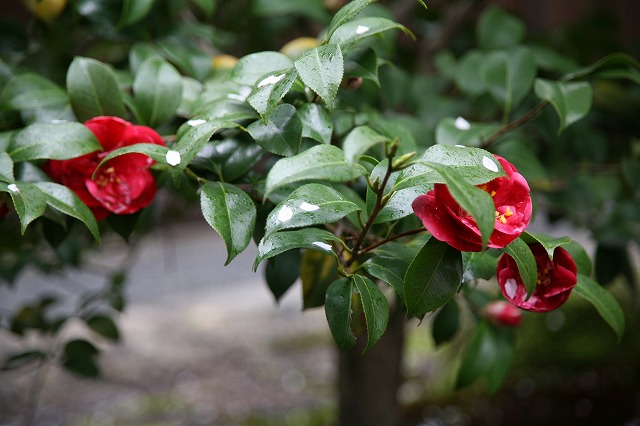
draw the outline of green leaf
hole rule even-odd
[[[436,143],[446,145],[480,146],[485,138],[496,132],[501,126],[496,124],[476,123],[471,123],[460,117],[454,119],[450,117],[446,117],[439,122],[436,128]]]
[[[448,302],[436,313],[432,326],[432,334],[436,347],[451,340],[455,335],[459,328],[460,322],[460,310],[455,298],[453,298]]]
[[[354,203],[345,199],[342,194],[330,187],[319,184],[307,184],[297,189],[273,209],[267,218],[266,227],[266,236],[280,230],[335,222],[360,208]]]
[[[336,30],[346,23],[352,20],[357,16],[370,4],[377,0],[355,0],[348,3],[337,12],[332,19],[327,29],[327,32],[322,43],[326,44],[333,35]]]
[[[280,52],[267,51],[255,53],[240,58],[233,69],[232,78],[240,84],[252,86],[258,82],[261,77],[269,73],[273,73],[279,70],[290,69],[294,65],[290,58]]]
[[[471,384],[481,377],[486,379],[489,392],[494,393],[500,386],[507,374],[513,359],[513,346],[510,330],[498,330],[485,322],[481,322],[476,328],[470,342],[463,355],[457,378],[456,388],[461,388]]]
[[[209,18],[213,17],[216,7],[216,0],[192,0],[192,1],[200,10],[207,18]]]
[[[562,247],[567,250],[575,262],[577,267],[578,273],[587,276],[591,276],[592,272],[592,264],[591,260],[589,256],[583,247],[575,241],[572,241]]]
[[[277,302],[286,292],[300,277],[300,269],[301,257],[300,250],[289,250],[271,258],[267,263],[265,269],[265,278],[268,286]]]
[[[14,181],[13,164],[12,160],[8,153],[4,152],[0,152],[0,181],[2,181],[10,183]]]
[[[333,132],[333,122],[329,113],[323,106],[315,103],[307,103],[298,109],[298,114],[302,123],[302,138],[311,138],[321,143],[328,144],[330,143]]]
[[[463,266],[463,282],[466,283],[481,279],[488,280],[495,275],[498,259],[491,251],[484,251],[480,252],[462,252]]]
[[[62,359],[62,366],[73,373],[86,377],[97,377],[100,375],[100,371],[95,359],[96,356],[99,352],[95,346],[86,340],[76,339],[66,343]]]
[[[331,145],[317,145],[295,156],[281,159],[274,165],[267,176],[265,193],[266,197],[277,188],[294,183],[312,180],[324,180],[332,182],[345,182],[350,181],[366,173],[366,169],[358,165],[351,165],[345,160],[342,149]]]
[[[0,108],[14,110],[33,110],[66,104],[68,101],[68,96],[64,90],[49,80],[35,73],[25,73],[16,76],[9,80],[0,93]]]
[[[365,316],[368,338],[367,345],[364,350],[365,354],[382,336],[387,326],[389,318],[389,307],[387,299],[377,285],[368,278],[361,275],[353,275],[352,279],[359,293]]]
[[[371,48],[360,51],[352,52],[346,59],[345,57],[344,70],[345,76],[352,77],[361,77],[373,81],[378,86],[380,86],[378,74],[378,58],[376,52]]]
[[[619,304],[615,298],[599,284],[587,276],[578,273],[578,279],[577,284],[574,288],[574,293],[584,298],[594,306],[602,317],[609,325],[615,333],[619,343],[624,336],[625,324],[624,314]]]
[[[378,133],[367,126],[360,126],[353,129],[346,137],[343,142],[342,147],[344,151],[344,158],[350,163],[356,163],[360,156],[367,152],[372,147],[379,144],[390,142],[390,139]]]
[[[269,116],[280,101],[288,92],[296,79],[298,74],[295,68],[291,68],[278,71],[261,76],[257,84],[247,99],[247,100],[256,111],[263,116]]]
[[[602,58],[589,66],[564,75],[562,79],[564,81],[579,79],[598,72],[609,70],[623,70],[627,69],[634,70],[640,70],[640,62],[628,54],[620,52],[616,52],[608,55]]]
[[[113,320],[109,317],[104,315],[97,314],[90,317],[86,319],[86,323],[90,329],[101,336],[113,341],[120,341],[120,334],[118,329],[116,325]]]
[[[170,150],[166,146],[148,143],[140,143],[123,147],[110,152],[108,155],[103,158],[94,171],[94,177],[103,165],[110,160],[116,157],[132,153],[138,153],[147,155],[155,161],[162,164],[167,164],[167,159],[166,161],[167,154]]]
[[[289,104],[281,104],[275,108],[265,121],[259,120],[248,126],[247,131],[260,146],[266,150],[275,154],[285,156],[291,156],[297,154],[300,149],[302,134],[302,123],[295,107]]]
[[[67,89],[73,110],[79,121],[84,121],[97,116],[113,116],[124,117],[125,113],[124,106],[115,75],[110,67],[94,59],[82,57],[76,57],[72,62],[68,70],[66,81]]]
[[[526,242],[520,237],[519,237],[501,250],[508,255],[515,261],[522,280],[529,296],[531,295],[535,288],[538,274],[536,261],[534,256]]]
[[[339,45],[343,50],[347,50],[355,44],[368,37],[393,29],[399,29],[415,40],[413,33],[404,26],[396,22],[386,18],[378,17],[365,17],[356,19],[341,26],[335,31],[329,40],[329,43],[334,43]]]
[[[266,153],[264,149],[247,138],[248,139],[227,139],[215,144],[215,150],[223,156],[221,164],[223,180],[229,182],[233,181],[245,175]]]
[[[85,126],[79,123],[71,122],[64,122],[59,124],[37,123],[32,124],[17,133],[9,150],[9,154],[15,162],[44,159],[66,160],[103,149],[92,132]]]
[[[520,20],[509,14],[499,7],[491,7],[486,9],[479,19],[476,30],[478,42],[479,46],[484,50],[503,49],[517,44],[521,42],[525,35],[525,26]]]
[[[560,121],[558,130],[558,134],[567,127],[585,116],[590,111],[592,100],[592,90],[591,85],[587,82],[558,82],[541,79],[536,79],[534,89],[537,96],[541,99],[549,102],[554,108]]]
[[[490,194],[483,190],[465,181],[453,168],[435,163],[429,163],[429,166],[435,169],[441,176],[444,180],[450,193],[460,206],[472,216],[476,223],[481,234],[483,247],[487,245],[494,228],[495,222],[495,204]]]
[[[337,93],[344,74],[344,65],[342,53],[339,45],[335,44],[328,44],[310,50],[304,53],[299,59],[295,61],[295,66],[303,83],[320,96],[325,102],[329,110],[333,110],[334,99]]]
[[[404,293],[404,278],[411,262],[415,257],[420,247],[409,246],[395,242],[391,242],[375,250],[375,256],[367,260],[363,265],[364,269],[373,276],[387,283],[394,289],[401,300],[405,300]]]
[[[351,317],[351,310],[353,287],[353,280],[346,278],[340,278],[332,283],[327,289],[325,303],[325,312],[330,330],[338,347],[342,352],[355,345],[356,339],[352,332],[350,327]]]
[[[100,234],[97,223],[94,216],[90,210],[78,197],[72,190],[62,185],[51,182],[38,182],[34,184],[44,195],[44,199],[47,204],[57,210],[67,215],[82,221],[98,243],[100,242]]]
[[[536,60],[536,63],[539,68],[549,71],[553,71],[561,73],[567,73],[577,69],[579,65],[576,61],[569,57],[559,53],[555,50],[543,45],[537,45],[528,43],[527,45],[531,48]]]
[[[147,16],[153,7],[154,0],[124,0],[119,22],[117,27],[125,27],[133,24],[141,20]]]
[[[419,196],[425,194],[433,187],[429,185],[422,186],[417,186],[396,191],[394,191],[390,199],[379,213],[373,223],[377,224],[395,221],[413,214],[412,202]]]
[[[482,66],[485,60],[486,54],[476,49],[472,49],[465,53],[461,58],[456,69],[455,78],[457,87],[463,92],[471,96],[477,96],[486,92],[487,86],[481,72]]]
[[[274,233],[262,239],[258,245],[258,252],[254,264],[255,271],[261,261],[275,256],[288,250],[299,248],[303,248],[315,250],[327,254],[336,255],[329,243],[331,241],[339,241],[339,238],[330,232],[315,228],[308,228],[306,229]]]
[[[304,250],[302,256],[300,267],[300,279],[302,286],[303,309],[309,309],[323,306],[326,300],[326,294],[329,287],[338,277],[338,260],[336,255],[332,253],[328,254],[322,251],[316,250]]]
[[[141,124],[155,127],[168,121],[174,117],[182,98],[182,78],[177,70],[170,64],[163,59],[152,57],[143,62],[137,72],[133,83],[134,101],[142,120]]]
[[[455,171],[466,181],[474,185],[478,185],[502,176],[506,176],[501,166],[492,154],[485,150],[479,148],[461,147],[437,144],[428,148],[423,155],[414,162],[415,164],[404,169],[394,185],[394,190],[432,183],[445,183],[444,179],[428,163],[435,163],[447,166]]]
[[[19,182],[7,185],[6,183],[0,181],[0,191],[9,193],[12,199],[16,211],[19,217],[21,225],[21,231],[23,235],[27,227],[33,220],[43,215],[46,209],[46,195],[36,185],[25,182]]]
[[[47,355],[45,352],[38,350],[28,350],[7,357],[0,368],[0,371],[7,371],[15,369],[20,368],[29,364],[34,361],[46,359]]]
[[[556,247],[563,246],[568,244],[572,242],[571,238],[567,236],[559,237],[555,238],[550,236],[526,231],[520,236],[526,244],[535,243],[540,243],[545,249],[551,260],[553,260],[553,255]]]
[[[405,303],[408,315],[420,317],[427,313],[435,310],[447,303],[456,293],[460,286],[462,278],[462,260],[460,252],[443,242],[430,238],[414,259],[408,269],[404,278],[405,296]]]
[[[529,92],[533,83],[536,73],[536,69],[535,58],[529,49],[524,47],[516,47],[506,51],[496,51],[489,54],[484,58],[481,71],[483,75],[489,92],[504,108],[504,116],[507,117],[510,113],[524,98]]]
[[[255,205],[247,194],[234,185],[220,182],[208,182],[201,188],[201,206],[203,217],[225,241],[228,255],[225,265],[229,264],[235,257],[247,247],[251,239],[257,216]]]

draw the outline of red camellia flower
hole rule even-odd
[[[426,229],[438,240],[446,242],[460,251],[476,252],[482,250],[482,244],[481,235],[476,223],[469,213],[462,209],[452,196],[445,184],[435,184],[433,189],[426,194],[418,197],[413,201],[412,205],[414,212],[421,220]],[[523,176],[519,174],[514,166],[502,157],[496,155],[495,158],[499,161],[508,177],[499,177],[478,187],[488,192],[492,196],[495,206],[495,227],[487,246],[494,248],[503,248],[519,236],[526,228],[530,220],[532,211],[532,205],[529,186]]]
[[[151,158],[143,154],[134,153],[122,155],[110,160],[100,168],[92,180],[92,176],[101,160],[116,149],[139,143],[165,144],[159,134],[151,128],[132,124],[117,117],[102,116],[93,118],[85,123],[102,145],[103,150],[66,160],[52,160],[45,163],[43,169],[53,180],[66,186],[75,192],[78,196],[91,210],[98,220],[103,219],[111,213],[120,214],[128,214],[133,213],[150,204],[156,193],[156,183],[149,169],[153,162]]]
[[[546,312],[554,310],[566,302],[577,281],[577,268],[575,262],[567,251],[560,247],[555,248],[552,261],[543,246],[538,243],[528,245],[536,259],[538,271],[537,284],[531,296],[527,300],[527,292],[519,273],[516,263],[509,255],[504,254],[499,260],[496,273],[500,288],[505,298],[519,308],[535,312]]]
[[[522,315],[519,309],[510,303],[503,301],[491,301],[484,309],[486,319],[499,326],[514,327],[519,327],[521,323]]]

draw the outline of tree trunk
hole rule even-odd
[[[400,422],[400,411],[397,399],[397,392],[401,382],[401,367],[405,330],[405,319],[402,311],[392,309],[387,329],[383,336],[366,354],[362,353],[366,345],[366,335],[360,336],[356,345],[347,351],[340,353],[339,360],[338,380],[339,400],[339,426],[398,426]]]

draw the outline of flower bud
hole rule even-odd
[[[485,308],[484,313],[487,320],[499,326],[510,327],[519,327],[521,323],[521,311],[512,304],[505,301],[491,301]]]

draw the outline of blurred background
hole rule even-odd
[[[169,184],[153,207],[128,222],[114,219],[99,251],[92,247],[79,226],[61,242],[53,224],[45,222],[24,237],[10,216],[0,222],[0,358],[4,359],[34,346],[54,347],[59,341],[90,336],[100,354],[84,350],[79,362],[65,369],[54,363],[23,365],[27,352],[0,372],[0,425],[332,425],[336,414],[337,355],[322,308],[301,312],[301,286],[295,285],[278,304],[264,283],[264,270],[251,272],[255,251],[251,247],[225,268],[225,245],[199,216],[195,193],[172,191]],[[625,310],[627,329],[621,343],[588,303],[572,298],[562,309],[546,314],[526,314],[518,335],[514,364],[502,389],[490,396],[481,383],[462,390],[453,389],[460,354],[469,339],[470,324],[464,324],[451,343],[435,346],[429,320],[408,323],[402,369],[404,379],[399,392],[403,425],[640,425],[640,300],[638,294],[640,223],[640,120],[640,91],[630,78],[594,80],[594,111],[558,136],[552,111],[531,124],[552,143],[531,146],[527,153],[501,146],[532,184],[539,207],[534,229],[577,238],[595,258],[595,276],[616,296]],[[126,69],[133,46],[154,41],[181,72],[196,79],[214,78],[222,68],[212,60],[226,54],[238,57],[260,50],[280,50],[290,39],[318,36],[343,0],[154,1],[151,12],[131,26],[120,22],[123,1],[87,0],[3,1],[0,12],[0,75],[7,77],[9,68],[33,70],[64,86],[66,70],[74,55],[90,56]],[[416,42],[397,33],[380,41],[387,57],[399,66],[381,69],[382,103],[397,114],[407,114],[407,127],[424,146],[433,143],[436,123],[444,116],[487,117],[486,104],[480,96],[469,101],[452,71],[475,45],[476,20],[489,7],[496,4],[525,24],[527,44],[556,52],[569,70],[586,66],[615,51],[640,59],[640,3],[632,0],[552,1],[430,1],[426,11],[414,0],[375,2],[366,13],[393,17],[417,34]],[[96,325],[102,337],[93,334],[72,317],[91,298],[105,300],[117,311],[112,319]],[[61,330],[43,336],[30,320],[71,318]],[[0,129],[9,131],[25,119],[0,110]]]

